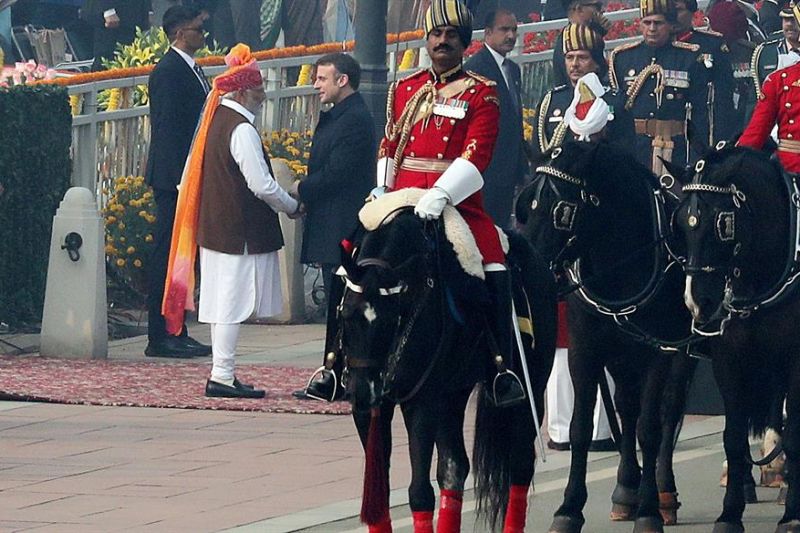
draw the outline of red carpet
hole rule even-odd
[[[292,391],[304,387],[312,369],[258,365],[237,365],[237,376],[242,382],[252,384],[267,391],[266,399],[239,399],[205,398],[204,387],[210,371],[210,361],[161,363],[148,361],[108,361],[56,359],[37,356],[2,356],[0,360],[0,398],[18,400],[91,405],[151,407],[253,411],[284,413],[349,414],[351,408],[347,402],[330,403],[308,400],[297,400],[291,396]]]

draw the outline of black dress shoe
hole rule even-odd
[[[234,386],[230,386],[213,381],[209,379],[206,384],[205,393],[206,398],[207,397],[240,398],[250,398],[257,399],[264,398],[266,394],[264,390],[252,389],[245,388],[240,382],[238,387],[236,387],[236,380]]]
[[[548,448],[553,450],[560,451],[568,451],[570,448],[570,442],[559,442],[551,440],[548,440],[547,445]]]
[[[591,452],[608,452],[617,451],[618,448],[612,438],[608,438],[604,439],[598,440],[593,440],[590,445],[589,450]]]
[[[187,335],[186,336],[178,337],[184,344],[195,352],[197,356],[206,356],[211,355],[212,351],[212,347],[201,343],[191,337]]]
[[[159,340],[149,342],[144,352],[146,356],[151,357],[182,358],[190,358],[197,355],[197,349],[188,347],[179,337],[169,336]]]

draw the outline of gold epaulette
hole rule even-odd
[[[496,86],[496,82],[475,72],[470,70],[466,70],[465,73],[470,77],[488,86]]]
[[[758,71],[758,64],[760,56],[763,51],[766,42],[758,44],[753,52],[750,64],[751,76],[754,82],[754,87],[756,95],[759,100],[763,99],[763,94],[761,88],[761,84]]]
[[[632,49],[636,47],[644,41],[639,41],[630,43],[626,43],[618,46],[611,52],[609,59],[609,65],[610,81],[611,85],[614,90],[619,90],[620,86],[616,76],[614,64],[615,58],[617,53],[626,51]]]
[[[426,69],[422,69],[405,76],[394,82],[398,84],[415,78],[423,74],[425,74],[429,71]]]
[[[721,33],[716,31],[709,28],[694,28],[695,32],[713,36],[717,37],[721,37],[724,35]]]
[[[672,44],[675,47],[681,49],[689,50],[693,52],[696,52],[700,50],[700,45],[696,44],[688,43],[680,41],[673,41]]]

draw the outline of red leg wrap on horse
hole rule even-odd
[[[509,499],[505,519],[503,533],[523,533],[525,528],[527,505],[527,501],[528,485],[511,485],[509,492]]]
[[[433,533],[433,511],[412,511],[414,533]]]
[[[446,489],[442,489],[440,493],[440,505],[437,526],[437,533],[460,533],[462,503],[463,497],[463,492],[461,491]]]
[[[391,518],[387,517],[385,520],[377,524],[368,526],[368,533],[392,533],[392,529]]]

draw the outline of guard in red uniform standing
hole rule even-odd
[[[800,173],[800,62],[788,67],[772,72],[764,82],[749,124],[738,140],[738,145],[762,149],[774,126],[778,125],[778,145],[777,154],[781,163],[786,170],[793,173]],[[796,20],[800,23],[800,6],[794,4],[791,11]]]

